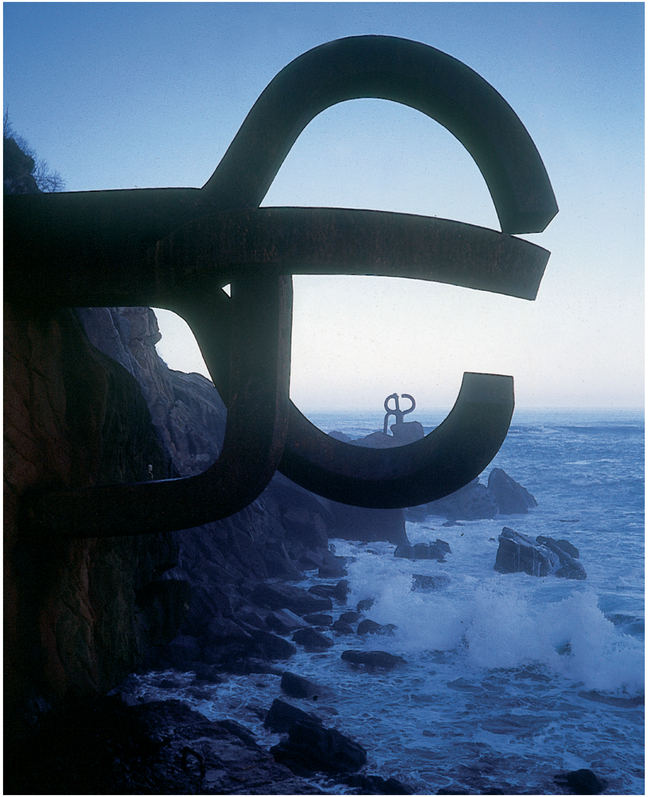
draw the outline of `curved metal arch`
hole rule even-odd
[[[290,149],[307,124],[326,108],[350,99],[375,98],[395,101],[419,110],[445,126],[469,151],[483,175],[493,199],[503,233],[529,233],[543,231],[558,210],[546,169],[531,137],[511,107],[489,83],[462,62],[430,46],[410,40],[386,36],[359,36],[340,39],[317,47],[296,58],[273,79],[255,103],[217,168],[202,190],[221,208],[250,208],[259,206]]]

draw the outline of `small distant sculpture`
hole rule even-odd
[[[402,398],[410,399],[411,403],[411,407],[405,410],[400,410],[399,397],[397,393],[393,393],[385,399],[384,406],[386,413],[384,421],[383,433],[387,435],[388,424],[389,418],[393,415],[395,418],[395,423],[396,425],[404,423],[403,419],[404,415],[411,413],[416,408],[416,403],[413,397],[408,394],[402,394]],[[393,398],[395,407],[392,409],[389,405],[389,403]]]

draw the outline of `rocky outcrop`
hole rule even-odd
[[[322,794],[321,790],[299,777],[260,747],[253,734],[232,720],[210,721],[181,702],[174,700],[127,705],[116,697],[107,697],[63,715],[50,716],[31,745],[10,745],[4,752],[14,763],[10,770],[5,766],[5,794],[43,794],[43,783],[48,794]]]
[[[441,562],[445,562],[445,553],[452,553],[449,544],[442,540],[438,539],[433,543],[418,543],[414,545],[407,544],[399,545],[394,552],[394,556],[398,558],[405,558],[415,560],[427,559]]]
[[[453,522],[463,520],[491,519],[498,515],[527,514],[529,509],[537,505],[535,498],[524,488],[499,468],[494,468],[489,475],[487,486],[483,484],[477,478],[459,490],[441,499],[406,510],[407,520],[422,521],[429,515],[442,516]]]
[[[526,489],[516,482],[500,468],[493,468],[489,474],[487,489],[493,497],[497,506],[499,514],[509,515],[514,514],[527,514],[530,508],[537,506],[537,501]]]
[[[586,573],[581,563],[577,561],[578,553],[576,548],[564,540],[556,541],[551,538],[539,536],[534,540],[528,536],[504,526],[500,538],[494,569],[502,573],[524,572],[534,576],[546,576],[551,575],[573,579],[586,579]],[[569,552],[576,552],[575,557]]]

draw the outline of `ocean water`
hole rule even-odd
[[[393,556],[393,544],[332,541],[336,554],[349,557],[348,576],[351,591],[346,604],[334,607],[334,618],[367,597],[375,600],[366,617],[396,627],[392,635],[333,636],[336,645],[323,655],[299,651],[284,668],[331,688],[332,696],[314,705],[293,701],[364,745],[368,752],[367,773],[398,778],[417,794],[453,793],[562,794],[552,778],[558,773],[588,767],[606,782],[606,794],[644,794],[644,418],[639,411],[528,411],[516,411],[505,445],[481,477],[484,483],[492,467],[500,467],[534,495],[539,504],[527,514],[445,525],[445,519],[429,516],[424,522],[406,524],[411,543],[444,539],[452,549],[445,562],[404,560]],[[152,675],[140,677],[139,695],[151,698],[180,697],[211,718],[232,717],[258,735],[261,745],[275,745],[280,737],[262,729],[262,718],[275,697],[282,697],[278,675],[228,676],[226,682],[212,687],[209,699],[192,697],[182,688],[159,691]],[[493,567],[503,525],[532,536],[544,535],[567,540],[578,548],[588,579],[581,581],[497,573]],[[368,672],[350,667],[339,658],[345,649],[379,649],[403,656],[407,664],[390,672]],[[382,418],[347,415],[311,417],[325,431],[339,430],[357,438],[382,427]],[[448,585],[438,590],[412,591],[413,574],[447,575]],[[428,432],[444,418],[413,413]],[[318,785],[331,792],[342,791],[322,777]],[[301,586],[324,582],[313,573]]]

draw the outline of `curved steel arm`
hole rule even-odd
[[[257,100],[214,173],[203,189],[220,208],[258,207],[292,145],[309,122],[326,108],[346,100],[361,98],[377,98],[395,101],[413,107],[439,122],[458,138],[475,160],[486,181],[497,211],[502,231],[510,233],[541,232],[559,210],[542,160],[529,134],[509,105],[492,86],[462,62],[430,46],[404,39],[385,36],[359,36],[332,41],[304,53],[284,68],[271,82]]]
[[[423,504],[445,496],[461,488],[478,476],[497,453],[507,434],[514,408],[513,379],[509,376],[474,373],[465,373],[456,403],[443,423],[421,440],[402,446],[386,449],[373,449],[342,442],[320,431],[292,405],[287,445],[279,468],[281,472],[302,486],[322,496],[344,503],[373,508],[395,508]]]
[[[293,61],[272,81],[255,104],[217,169],[202,189],[155,189],[5,198],[5,283],[7,299],[30,306],[155,305],[179,311],[194,329],[215,382],[229,408],[224,447],[218,460],[205,474],[187,479],[51,493],[35,499],[29,511],[34,526],[55,529],[65,536],[99,536],[185,528],[232,514],[256,498],[278,468],[303,486],[328,497],[367,506],[398,506],[427,502],[458,489],[477,475],[496,453],[506,434],[513,407],[512,378],[467,373],[457,403],[445,422],[423,440],[394,450],[364,450],[331,439],[311,425],[288,400],[290,273],[380,274],[432,280],[534,299],[550,253],[509,233],[541,231],[557,211],[554,195],[536,147],[512,109],[490,85],[461,62],[426,45],[386,36],[346,38],[318,47]],[[324,109],[345,99],[374,97],[398,101],[424,112],[448,128],[467,147],[483,174],[494,201],[503,233],[445,220],[366,211],[258,207],[288,151],[308,122]],[[218,288],[231,281],[234,293],[230,303]]]
[[[232,287],[232,306],[229,312],[229,382],[233,387],[228,398],[228,414],[223,448],[217,461],[201,475],[182,478],[129,484],[55,491],[31,495],[27,507],[27,519],[32,530],[67,538],[116,536],[169,531],[188,528],[230,516],[250,504],[267,486],[276,470],[283,452],[287,433],[292,285],[289,277],[259,276],[240,278]]]

